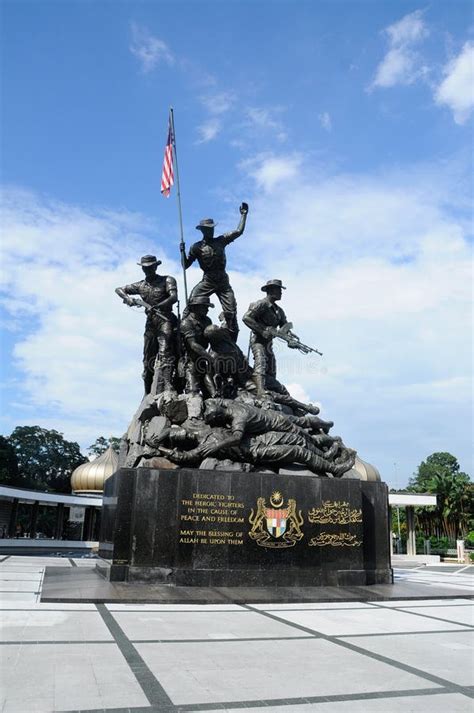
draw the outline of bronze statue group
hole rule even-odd
[[[122,442],[121,464],[128,466],[170,467],[174,464],[211,469],[234,469],[247,471],[302,466],[321,476],[342,477],[355,463],[355,452],[344,445],[341,439],[328,434],[333,424],[318,417],[318,407],[297,401],[277,379],[273,339],[283,339],[290,348],[306,353],[316,350],[303,344],[293,332],[284,312],[278,304],[285,288],[279,279],[268,280],[262,287],[265,297],[251,304],[242,319],[250,331],[250,347],[254,362],[252,368],[238,345],[237,302],[226,271],[226,246],[244,233],[249,206],[243,202],[240,207],[240,223],[235,231],[214,237],[215,223],[211,218],[203,219],[196,227],[202,234],[202,239],[192,245],[187,256],[183,243],[181,257],[184,270],[197,261],[203,272],[202,280],[192,289],[181,319],[174,314],[173,305],[179,301],[175,277],[157,274],[157,267],[162,263],[153,255],[146,255],[139,261],[145,276],[143,280],[115,289],[126,305],[144,307],[146,314],[143,361],[144,398]],[[218,298],[222,308],[218,325],[212,323],[208,313],[214,306],[209,299],[214,296]]]

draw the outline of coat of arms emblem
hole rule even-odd
[[[248,535],[260,546],[270,548],[286,548],[294,546],[296,542],[302,539],[303,535],[300,528],[303,523],[301,512],[296,510],[296,501],[289,498],[285,507],[283,495],[278,491],[274,491],[270,498],[270,507],[266,507],[265,498],[261,497],[257,499],[257,507],[256,512],[252,509],[249,519],[252,528]]]

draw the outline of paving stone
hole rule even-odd
[[[274,713],[449,713],[472,713],[472,700],[460,694],[442,693],[443,694],[395,697],[386,697],[378,699],[343,700],[304,704],[268,706],[251,708],[251,713],[269,713],[270,709]],[[214,713],[211,709],[194,708],[187,709],[187,713]],[[224,709],[226,713],[242,713],[242,708],[235,708],[231,706]]]
[[[112,643],[101,645],[90,644],[75,646],[64,644],[30,645],[24,646],[4,646],[0,648],[2,655],[4,710],[15,710],[16,703],[20,698],[24,699],[23,710],[17,708],[18,712],[25,713],[30,710],[24,703],[33,699],[37,700],[35,711],[47,713],[58,710],[68,711],[73,710],[142,706],[147,705],[148,701],[139,686],[116,645]],[[119,686],[114,686],[113,681],[119,682]]]
[[[417,634],[416,636],[398,637],[383,636],[363,637],[356,639],[344,639],[352,643],[356,642],[358,647],[374,653],[389,657],[395,661],[403,663],[461,686],[474,686],[474,669],[472,665],[472,653],[474,645],[474,632],[457,632],[453,631],[448,633],[428,634]]]
[[[427,688],[427,682],[415,675],[400,670],[322,639],[303,639],[295,641],[216,642],[211,646],[205,643],[173,644],[136,644],[137,649],[175,704],[237,701],[336,695],[400,689],[405,690]]]
[[[471,602],[463,606],[449,607],[440,606],[434,607],[404,607],[403,612],[410,612],[414,614],[422,614],[426,616],[438,617],[440,619],[453,621],[463,625],[474,626],[474,608]]]
[[[451,629],[455,631],[463,627],[459,624],[438,621],[407,613],[403,611],[370,607],[372,608],[357,610],[357,616],[354,616],[354,611],[341,609],[328,611],[307,611],[279,612],[278,616],[283,619],[314,630],[330,636],[341,636],[353,634],[363,634],[429,631]]]
[[[97,611],[74,611],[60,610],[56,611],[36,609],[28,612],[11,610],[2,612],[2,624],[0,634],[0,641],[58,641],[81,640],[107,641],[113,639]]]
[[[146,611],[141,613],[133,612],[113,612],[114,617],[124,632],[131,640],[162,639],[168,640],[211,639],[221,638],[236,639],[240,638],[299,637],[303,634],[296,629],[278,622],[263,618],[260,614],[244,610],[239,612],[230,612],[222,611],[218,613],[201,611],[159,612]]]

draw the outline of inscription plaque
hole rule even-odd
[[[325,479],[309,475],[210,471],[186,469],[162,470],[139,468],[120,470],[106,481],[101,537],[100,554],[112,560],[110,579],[164,582],[177,585],[206,586],[305,586],[380,583],[391,582],[388,530],[388,493],[386,484],[336,479]]]

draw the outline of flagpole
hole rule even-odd
[[[188,303],[188,294],[186,273],[185,260],[185,247],[183,229],[180,187],[179,177],[178,160],[177,156],[173,108],[170,106],[170,119],[172,130],[172,141],[176,171],[177,200],[178,206],[180,229],[180,247],[181,261],[183,272],[184,289],[186,304]]]

